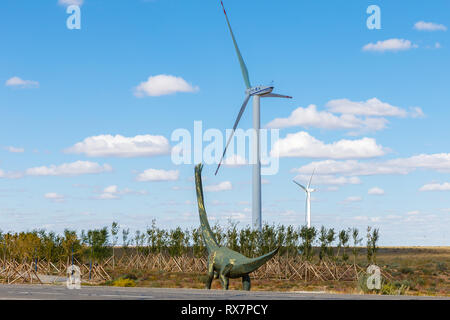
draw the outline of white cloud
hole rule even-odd
[[[294,110],[288,118],[277,118],[270,122],[266,127],[273,128],[284,128],[296,126],[321,128],[330,130],[337,129],[361,129],[371,131],[383,130],[386,126],[387,120],[382,118],[370,118],[362,119],[350,114],[343,114],[339,116],[327,111],[317,111],[317,107],[314,105],[310,105],[306,108],[300,107]]]
[[[118,190],[118,186],[116,185],[112,185],[107,187],[103,190],[103,192],[97,198],[97,199],[106,200],[116,199],[120,198],[118,196],[119,191]]]
[[[146,195],[149,193],[145,190],[136,191],[128,188],[126,188],[124,189],[119,191],[120,194],[125,194],[142,195]]]
[[[378,187],[375,187],[368,190],[368,194],[371,195],[384,195],[385,193],[386,192],[382,189]]]
[[[67,153],[80,154],[82,153],[90,157],[120,157],[124,158],[153,156],[162,155],[170,153],[170,145],[168,139],[162,136],[146,135],[138,135],[134,137],[125,137],[121,135],[101,135],[89,137],[69,148],[64,151]]]
[[[381,218],[380,217],[376,217],[360,216],[355,216],[353,219],[357,221],[371,222],[373,223],[380,222]]]
[[[174,94],[178,92],[195,92],[199,90],[199,88],[193,86],[185,81],[183,78],[174,76],[161,74],[162,75],[150,76],[147,81],[140,83],[135,89],[134,93],[137,97],[152,96],[158,96],[169,95]]]
[[[116,195],[111,193],[104,193],[100,195],[96,198],[98,199],[103,200],[115,200],[120,198]]]
[[[399,168],[387,165],[385,165],[381,162],[361,162],[353,160],[344,161],[327,160],[321,161],[313,162],[302,167],[298,169],[294,169],[293,171],[306,174],[312,173],[314,169],[321,174],[341,174],[353,176],[364,175],[394,174],[406,174],[410,172],[410,170],[406,168]]]
[[[21,172],[6,172],[0,169],[0,178],[13,179],[17,179],[22,178],[24,174]]]
[[[413,118],[421,118],[425,117],[425,115],[423,111],[420,107],[411,107],[409,112],[409,116]]]
[[[179,179],[179,171],[177,170],[170,170],[168,171],[164,170],[152,169],[148,169],[141,173],[137,176],[136,180],[141,182],[156,181],[175,181]]]
[[[15,76],[6,81],[5,85],[11,87],[31,88],[35,88],[39,87],[39,82],[30,80],[24,80],[19,77]]]
[[[353,185],[362,183],[361,182],[361,180],[357,177],[349,177],[329,175],[323,175],[319,174],[314,176],[312,181],[312,185],[342,185],[353,184]],[[299,174],[301,175],[297,175],[294,179],[300,181],[304,181],[305,183],[309,180],[311,176],[309,175],[305,175]]]
[[[434,170],[440,172],[450,173],[450,154],[443,153],[439,154],[423,154],[414,156],[407,158],[400,158],[383,161],[364,162],[353,160],[341,161],[329,160],[312,162],[297,169],[293,169],[294,172],[298,172],[304,174],[311,174],[315,168],[316,172],[322,174],[341,174],[351,176],[359,176],[395,174],[405,175],[418,169]]]
[[[358,202],[362,201],[362,198],[358,196],[349,196],[351,197],[347,197],[344,201],[346,203]]]
[[[438,49],[442,47],[440,43],[438,42],[435,43],[435,48]]]
[[[396,52],[397,51],[402,51],[417,47],[417,45],[413,44],[412,44],[410,40],[400,39],[392,38],[394,39],[390,39],[383,41],[379,41],[376,43],[371,43],[367,44],[363,47],[363,51],[374,51],[379,52],[392,51]]]
[[[243,157],[239,155],[233,154],[225,159],[224,163],[223,161],[224,166],[233,167],[243,166],[248,164],[247,160]]]
[[[122,190],[119,190],[119,187],[116,185],[112,185],[103,189],[103,190],[100,195],[96,197],[96,199],[105,200],[119,199],[121,195],[133,194],[138,195],[144,195],[149,194],[145,191],[136,191],[126,188]]]
[[[390,220],[397,220],[402,219],[402,216],[398,215],[386,215],[385,219]]]
[[[84,0],[58,0],[58,4],[64,6],[76,5],[81,6],[84,2]]]
[[[450,191],[450,183],[448,182],[442,183],[444,184],[434,183],[426,184],[419,189],[421,191]]]
[[[61,165],[54,165],[38,167],[30,168],[25,171],[25,175],[36,176],[73,176],[87,174],[94,174],[112,171],[112,167],[107,164],[101,165],[97,163],[86,161],[78,161],[71,163],[65,163]]]
[[[233,212],[229,214],[229,219],[233,220],[237,220],[241,221],[248,220],[248,219],[247,215],[246,215],[242,213],[237,212]]]
[[[224,206],[229,205],[225,202],[224,202],[217,200],[212,200],[214,201],[210,202],[210,205],[215,206]],[[189,205],[193,205],[193,203],[189,203]]]
[[[446,25],[429,22],[420,21],[416,23],[415,22],[414,29],[421,31],[446,31],[447,29]]]
[[[115,194],[113,193],[118,193],[118,186],[116,185],[112,185],[107,187],[102,191],[105,193],[110,193]]]
[[[6,150],[12,153],[21,153],[25,152],[25,149],[23,148],[19,148],[11,146],[7,147],[6,146]]]
[[[353,130],[352,135],[364,132],[371,131],[378,131],[386,128],[388,121],[385,117],[413,117],[411,118],[425,117],[422,109],[418,107],[411,107],[408,111],[402,108],[383,102],[376,98],[372,98],[365,101],[352,101],[348,99],[339,99],[331,100],[324,106],[329,110],[325,111],[318,111],[316,105],[310,105],[306,108],[299,107],[292,112],[288,118],[277,118],[268,123],[266,127],[273,128],[284,128],[297,126],[301,126],[307,128],[311,127],[332,130],[338,129],[345,130]]]
[[[47,193],[43,196],[47,199],[60,199],[64,197],[64,196],[61,195],[56,193]]]
[[[339,185],[356,184],[360,184],[361,180],[357,177],[345,177],[341,176],[325,175],[315,175],[313,181],[312,185]],[[309,181],[310,177],[309,175],[297,175],[294,180],[306,181],[304,182]]]
[[[62,195],[57,193],[51,192],[50,193],[46,193],[44,196],[44,198],[48,199],[54,202],[63,202],[65,201],[65,197]]]
[[[232,185],[230,181],[225,181],[218,184],[214,185],[205,186],[205,191],[210,192],[216,192],[232,190]]]
[[[276,141],[271,152],[271,156],[288,157],[326,158],[336,159],[369,158],[381,156],[385,154],[383,147],[377,144],[375,139],[366,137],[358,140],[348,140],[344,139],[330,144],[327,144],[313,137],[306,132],[302,131],[294,134],[289,134],[284,138]]]
[[[398,167],[402,166],[406,166],[410,168],[418,168],[434,170],[441,172],[445,172],[450,173],[450,153],[441,153],[439,154],[423,154],[403,159],[397,159],[388,161],[389,164],[393,164],[398,166]]]
[[[348,99],[338,99],[329,101],[326,106],[331,112],[344,114],[348,114],[370,116],[375,116],[380,117],[384,116],[395,117],[405,117],[410,114],[405,110],[396,106],[393,106],[388,103],[383,102],[376,98],[372,98],[365,101],[360,101],[356,102]]]

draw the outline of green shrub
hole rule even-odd
[[[357,285],[357,289],[365,294],[374,293],[378,291],[376,290],[370,289],[367,287],[367,283],[368,277],[371,275],[364,273],[359,277],[358,278]]]
[[[317,230],[313,227],[309,228],[305,226],[303,226],[300,231],[301,245],[300,243],[299,249],[301,253],[303,258],[308,261],[312,261],[314,255],[313,244],[316,238],[317,234]]]
[[[424,279],[419,277],[419,278],[416,279],[417,286],[418,285],[422,286],[425,285],[425,281]]]
[[[407,267],[403,267],[399,269],[400,272],[404,274],[413,274],[414,272],[415,271],[411,268]]]
[[[376,255],[379,248],[378,247],[379,233],[379,229],[373,229],[373,231],[371,227],[368,227],[367,230],[367,236],[366,234],[367,240],[367,246],[366,244],[367,250],[367,260],[368,264],[376,264]]]
[[[124,275],[120,278],[132,280],[137,280],[138,278],[138,276],[134,273],[129,273]]]
[[[113,286],[118,287],[134,287],[136,286],[136,282],[134,280],[130,279],[123,278],[119,278],[113,282]]]
[[[387,282],[383,284],[381,289],[380,292],[383,295],[402,295],[406,294],[409,289],[408,282],[396,281],[394,282]]]
[[[446,272],[447,270],[447,266],[445,262],[437,262],[436,266],[437,270],[441,271],[442,272]]]
[[[429,269],[427,269],[426,268],[422,270],[422,273],[425,275],[432,275],[433,271]]]

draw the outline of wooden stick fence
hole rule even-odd
[[[61,278],[68,277],[67,270],[71,264],[60,262],[55,264],[55,263],[43,261],[34,262],[20,262],[13,260],[0,260],[0,283],[14,284],[15,283],[38,283],[42,284],[41,278],[43,278],[42,275],[47,276],[53,276]],[[104,264],[94,264],[92,265],[79,263],[74,257],[74,264],[80,268],[81,272],[81,280],[84,282],[99,283],[111,280],[109,273],[105,271]]]
[[[357,265],[342,263],[338,263],[331,261],[322,261],[319,263],[312,263],[305,261],[298,257],[290,257],[278,256],[268,262],[250,276],[256,279],[302,280],[305,281],[327,281],[331,280],[342,281],[350,281],[357,280],[360,273],[365,270]],[[186,255],[178,257],[173,257],[162,254],[151,254],[147,255],[139,254],[130,256],[126,256],[116,259],[115,268],[122,270],[139,270],[192,273],[205,273],[207,269],[207,261],[206,257],[202,257],[198,258]]]
[[[148,254],[137,253],[130,255],[124,255],[120,257],[111,257],[100,263],[85,264],[74,258],[74,264],[80,268],[83,282],[99,283],[112,280],[110,273],[115,270],[125,272],[133,270],[158,271],[182,273],[205,273],[207,269],[207,258],[188,255],[174,257],[164,254]],[[365,269],[358,265],[328,260],[323,260],[317,263],[305,261],[299,257],[276,256],[251,275],[255,279],[270,279],[304,281],[356,281]],[[67,278],[67,269],[71,264],[69,260],[56,263],[47,261],[19,262],[12,260],[0,260],[0,282],[7,283],[17,283],[21,282],[40,283],[39,275],[53,275]],[[382,275],[388,278],[393,278],[387,273],[382,270]]]

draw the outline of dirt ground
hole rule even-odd
[[[450,247],[381,247],[378,252],[376,262],[379,267],[391,275],[393,279],[384,279],[382,290],[367,292],[358,281],[346,281],[306,282],[298,280],[260,279],[252,279],[252,290],[269,291],[324,291],[332,293],[357,293],[392,294],[423,295],[429,295],[450,296]],[[105,284],[107,285],[174,288],[204,288],[206,274],[173,273],[153,271],[133,270],[116,270],[112,274],[113,280]],[[230,279],[230,290],[240,290],[242,286],[240,279]],[[363,266],[366,258],[362,252],[357,261]],[[215,280],[212,288],[221,289],[219,280]]]

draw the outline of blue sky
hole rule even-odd
[[[169,140],[174,129],[183,128],[193,132],[194,121],[202,121],[204,129],[215,128],[223,131],[232,126],[244,96],[244,85],[219,1],[142,0],[112,1],[5,0],[0,3],[0,34],[3,46],[0,52],[0,201],[1,229],[17,231],[45,228],[57,231],[101,227],[117,220],[124,227],[144,229],[154,218],[161,227],[189,227],[198,225],[192,176],[193,165],[174,165],[169,150],[176,144]],[[404,1],[246,1],[226,0],[225,4],[238,42],[254,85],[274,82],[276,92],[293,96],[292,100],[262,100],[261,125],[280,129],[280,169],[276,175],[263,177],[263,220],[272,223],[300,225],[304,223],[305,195],[290,180],[305,181],[313,168],[318,168],[313,184],[320,190],[312,196],[312,225],[338,228],[375,226],[381,229],[381,245],[449,245],[450,208],[449,91],[450,3],[444,0],[427,3]],[[211,219],[224,225],[230,217],[243,226],[251,222],[251,170],[250,166],[224,167],[216,178],[213,165],[204,168],[205,184],[223,191],[207,192],[207,207]],[[81,10],[81,30],[69,30],[66,26],[68,2],[79,2]],[[368,30],[366,8],[373,3],[381,8],[381,30]],[[252,126],[250,105],[239,126],[247,130]],[[102,143],[113,143],[107,153],[102,147]],[[136,142],[136,136],[144,136],[144,146]],[[155,173],[164,181],[153,181]]]

